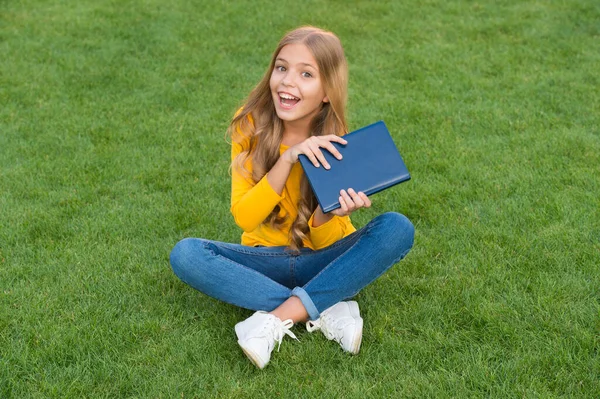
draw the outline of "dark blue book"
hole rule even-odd
[[[382,120],[342,136],[348,144],[331,143],[342,153],[342,160],[338,160],[326,149],[321,150],[331,167],[328,171],[322,165],[315,167],[305,155],[300,155],[299,159],[320,206],[325,213],[340,208],[339,197],[340,190],[352,188],[357,192],[362,191],[368,196],[410,179],[410,175],[396,146],[386,126]]]

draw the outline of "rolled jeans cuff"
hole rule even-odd
[[[320,314],[310,297],[304,289],[300,287],[297,287],[292,290],[291,295],[299,298],[303,304],[309,316],[309,320],[316,320],[320,318]]]

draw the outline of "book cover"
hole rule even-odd
[[[300,155],[299,159],[319,204],[325,213],[340,208],[339,197],[340,190],[352,188],[357,192],[362,191],[368,196],[410,179],[410,175],[398,150],[386,126],[382,120],[347,134],[343,138],[347,141],[346,145],[332,142],[342,155],[342,159],[338,160],[326,149],[321,150],[331,167],[328,171],[323,166],[315,167],[305,155]]]

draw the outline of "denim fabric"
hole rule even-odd
[[[414,238],[414,226],[404,215],[389,212],[376,217],[363,228],[327,247],[316,251],[304,248],[297,253],[290,252],[286,247],[252,247],[189,237],[177,243],[170,255],[170,261],[175,274],[184,282],[205,294],[228,303],[248,309],[272,311],[291,296],[297,296],[302,302],[312,320],[318,319],[321,312],[340,301],[353,297],[363,288],[381,275],[410,251]]]

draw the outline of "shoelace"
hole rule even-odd
[[[297,337],[289,330],[294,324],[292,320],[288,319],[282,322],[278,322],[276,318],[272,318],[269,323],[265,324],[263,331],[266,330],[266,334],[270,334],[272,340],[269,340],[269,342],[278,342],[278,352],[284,335],[287,335],[299,341]]]
[[[306,324],[307,331],[311,333],[317,330],[321,330],[328,339],[333,339],[337,342],[341,341],[344,335],[337,336],[330,330],[335,330],[343,332],[343,328],[348,321],[347,318],[343,318],[335,320],[330,317],[326,314],[321,316],[318,320],[312,321],[308,321]]]
[[[310,320],[306,322],[306,328],[309,333],[311,333],[320,329],[321,327],[321,321],[320,317],[318,320],[312,321]]]

